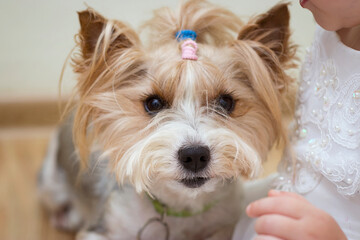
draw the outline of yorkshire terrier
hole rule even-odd
[[[78,13],[81,27],[78,37],[78,51],[73,55],[72,62],[78,77],[76,93],[78,99],[76,108],[66,122],[61,125],[51,143],[39,179],[39,189],[41,200],[50,211],[53,224],[60,229],[77,231],[77,240],[121,240],[138,239],[155,240],[230,239],[242,210],[242,197],[241,177],[247,179],[257,176],[270,148],[285,135],[282,120],[282,110],[288,98],[286,93],[293,80],[286,72],[294,66],[295,47],[290,41],[288,4],[278,4],[267,12],[252,18],[246,25],[231,12],[203,0],[190,0],[182,3],[176,12],[165,7],[155,12],[154,17],[144,25],[148,32],[147,45],[143,45],[138,34],[123,22],[107,19],[90,8]]]

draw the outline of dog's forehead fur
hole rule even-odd
[[[248,81],[245,75],[239,71],[240,63],[235,58],[233,53],[234,49],[229,46],[217,47],[202,44],[198,44],[198,54],[199,59],[196,61],[184,61],[181,57],[180,43],[174,42],[156,49],[147,54],[147,58],[149,69],[146,69],[152,78],[152,89],[156,91],[155,93],[165,97],[166,100],[171,103],[176,99],[178,102],[184,100],[185,96],[193,95],[192,97],[193,101],[201,101],[203,105],[216,98],[221,94],[230,93],[234,93],[238,91],[249,91]],[[241,97],[239,93],[236,97]]]

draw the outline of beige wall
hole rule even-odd
[[[13,0],[9,1],[1,0],[0,6],[0,99],[21,98],[25,96],[43,97],[56,96],[58,89],[58,81],[64,61],[74,45],[73,36],[78,30],[79,26],[76,12],[85,8],[85,3],[94,8],[107,17],[114,18],[130,23],[133,27],[137,27],[145,20],[151,17],[152,10],[165,5],[175,7],[178,1],[172,0],[133,0],[129,1],[121,0],[71,0]],[[292,16],[291,22],[294,35],[293,40],[300,45],[300,58],[304,52],[304,47],[310,44],[314,29],[314,22],[310,13],[300,7],[298,1],[293,1],[291,8]],[[241,0],[212,0],[212,2],[225,6],[241,16],[248,16],[265,11],[278,1],[274,0],[253,0],[249,1]],[[66,68],[62,92],[68,93],[71,91],[74,81],[71,68]]]

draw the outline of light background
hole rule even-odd
[[[76,0],[0,0],[0,100],[35,98],[57,98],[59,77],[64,63],[67,56],[74,45],[74,35],[80,29],[76,12],[85,9],[87,4],[108,18],[114,18],[128,23],[136,29],[143,22],[151,17],[154,9],[164,6],[176,7],[179,1],[173,0],[89,0],[84,1]],[[305,46],[310,45],[314,30],[314,21],[310,12],[301,8],[298,1],[292,1],[291,12],[291,24],[293,32],[293,39],[299,46],[299,57],[303,59]],[[241,0],[212,0],[210,1],[230,9],[235,13],[246,18],[265,11],[278,2],[277,0],[253,0],[249,1]],[[75,83],[73,71],[68,67],[65,72],[62,88],[65,95],[69,94]]]

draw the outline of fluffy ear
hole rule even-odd
[[[261,43],[271,49],[278,57],[281,62],[287,61],[289,57],[292,57],[289,45],[289,39],[290,35],[289,24],[290,14],[288,8],[289,3],[283,3],[275,6],[266,13],[260,15],[254,19],[241,30],[238,36],[238,40],[249,40]]]
[[[84,59],[90,58],[94,53],[95,51],[104,50],[127,48],[131,47],[138,42],[137,34],[124,24],[120,22],[114,21],[110,21],[106,19],[94,10],[90,8],[82,12],[78,12],[79,20],[81,28],[79,33],[81,40],[80,44]]]
[[[118,97],[122,91],[122,87],[132,83],[144,73],[143,54],[139,38],[135,31],[122,22],[114,20],[108,20],[93,10],[89,9],[78,13],[81,28],[78,35],[78,45],[80,53],[75,52],[72,59],[75,72],[79,74],[76,89],[76,95],[78,98],[73,131],[75,144],[78,150],[81,159],[85,167],[90,151],[91,145],[94,141],[96,135],[100,124],[95,124],[96,120],[100,118],[104,112],[109,113],[109,109],[119,109]]]
[[[288,10],[289,3],[279,3],[265,13],[257,16],[242,28],[238,36],[238,43],[241,42],[246,43],[262,60],[266,65],[272,77],[276,89],[282,93],[286,90],[289,85],[291,85],[294,79],[290,78],[286,73],[285,70],[296,67],[297,66],[296,47],[290,40],[291,31],[289,27],[290,17],[289,8]]]
[[[109,81],[115,72],[112,70],[117,68],[116,73],[120,75],[126,72],[131,72],[129,68],[140,65],[136,61],[140,59],[134,57],[135,52],[139,49],[140,41],[135,31],[122,22],[114,20],[108,20],[90,8],[86,10],[78,13],[80,25],[78,44],[80,54],[74,54],[72,59],[75,73],[80,73],[78,80],[78,90],[81,95],[88,93],[94,89],[101,87],[105,87],[104,82]],[[101,79],[96,79],[101,75]]]
[[[286,135],[282,126],[282,110],[287,110],[292,108],[292,100],[287,95],[291,91],[293,95],[292,87],[294,79],[286,73],[287,69],[297,66],[294,62],[295,58],[296,48],[290,41],[290,35],[289,22],[290,16],[287,3],[283,3],[275,6],[265,13],[260,15],[253,19],[242,28],[234,45],[236,57],[241,63],[246,63],[247,66],[243,67],[243,72],[249,77],[249,83],[262,101],[267,107],[273,119],[273,128],[276,134],[284,139]]]

